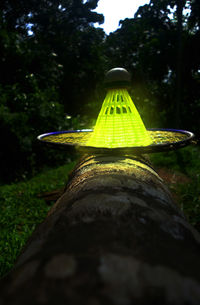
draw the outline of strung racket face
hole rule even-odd
[[[191,142],[194,137],[193,133],[184,130],[164,129],[147,129],[148,136],[151,138],[151,144],[146,146],[121,147],[113,148],[98,147],[92,146],[88,146],[89,141],[93,134],[93,130],[86,130],[66,131],[54,132],[43,134],[38,137],[38,140],[48,144],[57,145],[65,147],[72,146],[79,147],[84,150],[90,152],[120,152],[143,153],[150,153],[159,152],[177,149],[185,146],[191,143]]]

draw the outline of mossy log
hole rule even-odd
[[[159,176],[149,164],[144,156],[110,156],[97,155],[84,157],[73,172],[65,192],[55,204],[44,222],[39,225],[24,249],[11,273],[1,281],[0,296],[0,304],[4,305],[71,304],[106,305],[153,304],[166,305],[200,304],[200,235],[186,220],[183,214],[173,201],[170,193]]]

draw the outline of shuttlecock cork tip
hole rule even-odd
[[[105,76],[105,87],[108,88],[119,88],[121,87],[126,88],[130,86],[131,77],[129,72],[126,69],[118,67],[116,68],[114,68],[108,71]]]

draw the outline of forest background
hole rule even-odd
[[[134,101],[147,127],[174,128],[187,129],[199,134],[200,94],[200,4],[198,0],[187,1],[179,0],[151,0],[150,4],[139,8],[134,18],[121,21],[121,28],[107,36],[102,29],[93,27],[95,22],[103,23],[105,17],[93,11],[97,6],[98,0],[83,1],[79,0],[54,0],[8,1],[2,0],[0,6],[0,68],[1,72],[0,81],[0,128],[1,132],[0,173],[0,183],[9,183],[28,176],[33,175],[45,165],[53,165],[63,162],[65,155],[45,148],[35,140],[38,135],[45,132],[69,129],[80,127],[92,127],[100,109],[105,93],[103,86],[104,74],[109,69],[118,66],[126,68],[132,75],[132,92]],[[188,14],[183,14],[184,8],[188,8]]]
[[[195,133],[198,140],[200,133],[200,0],[152,0],[147,4],[139,8],[133,18],[123,20],[119,29],[107,36],[101,28],[93,27],[95,23],[103,24],[104,16],[94,12],[99,0],[17,0],[0,0],[0,124],[1,138],[0,161],[0,183],[2,187],[26,181],[42,172],[48,167],[55,168],[77,158],[70,152],[48,148],[37,141],[37,136],[45,132],[92,127],[99,112],[105,93],[103,83],[105,72],[114,67],[124,67],[132,74],[131,95],[147,128],[179,128],[189,130]],[[200,209],[200,197],[197,191],[199,184],[200,154],[198,143],[195,148],[175,154],[175,159],[171,160],[171,155],[167,155],[160,163],[178,164],[184,173],[193,175],[192,194],[195,205],[190,208],[195,216],[195,225],[199,226],[200,220],[194,209]],[[3,229],[9,218],[8,205],[8,192],[3,188],[1,193],[2,211],[7,213],[1,225]],[[12,252],[14,247],[17,249],[11,261],[22,245],[15,246],[21,237],[23,222],[22,220],[19,228],[15,223],[18,241],[13,241]],[[11,253],[9,241],[4,253]],[[3,272],[11,265],[9,261]],[[29,234],[32,229],[27,229]]]

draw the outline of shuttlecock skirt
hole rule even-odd
[[[86,145],[89,146],[110,148],[125,147],[146,146],[152,144],[152,141],[137,110],[131,98],[126,89],[110,89],[107,94],[104,101],[100,112],[92,135]]]

